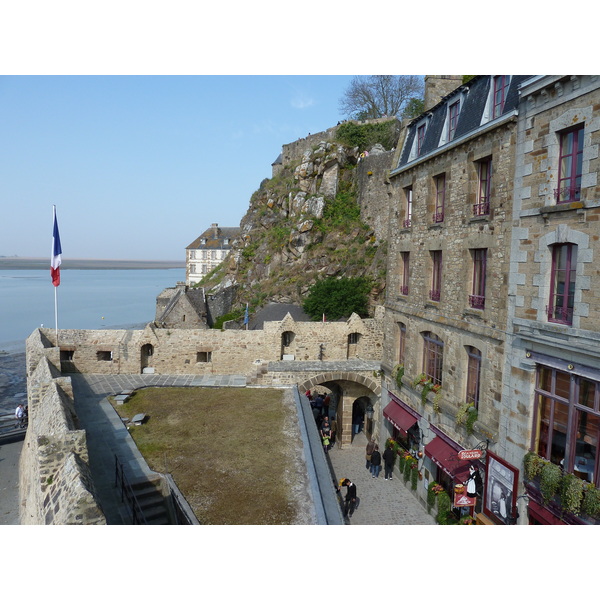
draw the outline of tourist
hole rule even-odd
[[[322,441],[325,453],[327,453],[331,442],[331,428],[327,416],[325,416],[321,427],[321,433]]]
[[[384,468],[385,480],[392,480],[392,476],[393,470],[396,454],[392,447],[388,446],[383,454]]]
[[[329,394],[326,394],[324,398],[323,405],[323,414],[327,417],[329,417],[329,410],[330,402],[331,398],[330,398]]]
[[[18,404],[18,405],[15,411],[15,419],[17,419],[17,423],[14,428],[22,427],[20,428],[24,427],[24,417],[25,413],[23,404]]]
[[[336,441],[337,427],[337,422],[335,418],[336,417],[332,417],[331,422],[331,441],[330,448],[331,446],[332,448]]]
[[[350,517],[352,516],[357,505],[357,489],[355,484],[351,482],[348,478],[344,478],[341,482],[341,487],[347,487],[344,506],[344,517]],[[335,491],[339,492],[339,489]]]
[[[371,472],[373,478],[378,478],[381,468],[381,456],[377,443],[374,448],[373,452],[371,456]]]
[[[375,443],[374,438],[367,443],[366,448],[366,469],[370,470],[371,468],[371,456],[373,452],[375,447]]]

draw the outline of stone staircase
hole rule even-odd
[[[134,482],[131,485],[135,498],[147,524],[150,525],[170,525],[171,523],[167,506],[167,498],[165,498],[161,490],[161,478],[152,480],[146,479],[141,479]]]

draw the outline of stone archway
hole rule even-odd
[[[337,442],[341,448],[352,444],[352,410],[354,402],[360,398],[368,399],[372,407],[381,398],[381,387],[380,382],[372,378],[354,372],[326,372],[315,376],[297,385],[301,395],[305,394],[307,390],[313,390],[316,386],[321,386],[331,390],[339,390],[339,396],[336,407]]]

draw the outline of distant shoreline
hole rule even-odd
[[[62,260],[61,269],[94,270],[117,270],[121,269],[126,270],[149,269],[172,269],[185,268],[185,261],[134,260],[96,259],[68,259],[66,258]],[[0,270],[38,270],[50,268],[50,258],[36,258],[0,257]]]

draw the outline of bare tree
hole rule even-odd
[[[339,102],[339,107],[342,114],[350,118],[367,119],[385,116],[398,116],[406,103],[413,98],[422,98],[424,90],[423,78],[415,75],[372,75],[354,77]]]

